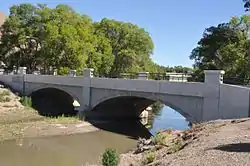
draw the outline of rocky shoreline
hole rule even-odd
[[[237,120],[219,120],[201,124],[194,125],[189,129],[185,131],[181,131],[167,130],[159,132],[158,134],[150,139],[139,139],[136,150],[120,155],[120,166],[129,166],[150,165],[154,166],[158,165],[165,166],[176,166],[180,165],[191,166],[198,166],[203,165],[210,166],[219,166],[223,165],[232,166],[243,166],[250,162],[250,145],[249,141],[250,137],[250,119],[239,119]]]

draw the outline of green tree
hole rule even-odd
[[[250,8],[250,0],[243,0],[244,4],[244,8],[246,9],[247,12]]]
[[[230,23],[226,23],[220,24],[216,27],[213,26],[205,30],[203,36],[199,42],[197,47],[193,49],[191,54],[189,58],[195,61],[194,65],[193,80],[199,81],[203,81],[204,77],[203,71],[207,69],[223,69],[226,73],[226,77],[234,77],[242,81],[249,77],[248,67],[249,65],[249,42],[248,38],[249,30],[249,16],[245,15],[239,18],[232,18]]]
[[[104,36],[109,39],[112,49],[112,53],[114,56],[114,63],[111,69],[110,75],[116,75],[123,72],[137,72],[143,69],[147,65],[151,64],[150,56],[153,51],[153,43],[151,38],[147,32],[143,29],[133,24],[129,23],[122,22],[114,20],[110,20],[105,18],[99,22],[95,23],[96,33]]]
[[[1,29],[2,36],[0,46],[0,60],[5,62],[8,68],[12,69],[15,64],[16,67],[23,66],[27,66],[28,71],[34,69],[38,63],[40,63],[39,59],[40,45],[39,32],[40,34],[39,26],[39,22],[35,18],[36,12],[39,7],[34,6],[30,4],[23,4],[19,5],[15,5],[10,8],[10,13],[9,17],[2,26]]]

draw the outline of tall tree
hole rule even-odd
[[[111,71],[112,74],[117,74],[123,72],[133,72],[141,70],[150,60],[150,56],[153,51],[153,43],[151,38],[147,32],[143,29],[133,24],[112,20],[106,19],[106,18],[95,24],[96,32],[98,34],[102,34],[109,39],[112,48],[112,52],[115,58]]]
[[[249,16],[245,15],[239,18],[234,18],[228,23],[221,24],[216,27],[211,27],[205,30],[203,36],[199,42],[197,47],[193,49],[191,54],[190,59],[194,60],[194,68],[193,79],[201,81],[203,80],[203,71],[207,69],[222,69],[226,71],[226,76],[231,77],[235,77],[243,79],[243,80],[249,76],[250,76],[247,69],[249,65],[249,42],[248,38],[249,28]]]
[[[246,11],[249,11],[250,7],[250,0],[243,0],[244,4],[244,9],[245,7]]]

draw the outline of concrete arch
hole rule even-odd
[[[50,85],[42,85],[38,84],[40,85],[31,88],[30,87],[28,91],[27,89],[25,93],[28,97],[29,96],[33,93],[43,89],[56,89],[64,92],[70,95],[71,97],[79,102],[81,101],[81,97],[80,97],[76,94],[70,90],[68,90],[62,86],[53,85],[55,86],[52,85],[54,84]]]
[[[32,97],[32,105],[39,113],[39,114],[47,116],[59,116],[63,114],[67,116],[68,115],[75,115],[76,111],[73,105],[74,100],[78,100],[79,103],[79,98],[71,93],[60,87],[46,86],[40,86],[36,88],[35,88],[27,94]]]
[[[197,117],[197,114],[193,115],[192,112],[189,112],[182,109],[183,108],[179,106],[175,103],[171,102],[171,100],[166,99],[172,97],[170,96],[163,95],[157,94],[147,94],[135,93],[132,93],[128,94],[117,94],[108,96],[104,96],[104,97],[97,100],[92,103],[92,110],[96,111],[95,110],[96,108],[106,102],[108,102],[114,99],[120,99],[121,103],[124,98],[130,98],[128,97],[144,99],[145,102],[141,110],[132,110],[135,111],[139,111],[135,114],[132,114],[132,116],[138,116],[141,112],[144,109],[150,105],[157,101],[159,101],[167,106],[171,107],[173,109],[184,117],[189,121],[193,122],[195,121],[199,121],[199,118],[201,117]],[[118,113],[122,116],[124,116],[122,112]],[[106,112],[106,111],[107,110],[103,111]],[[122,110],[125,111],[127,110]],[[192,104],[191,102],[190,104]],[[126,113],[128,113],[127,111]],[[127,116],[126,114],[125,116]]]

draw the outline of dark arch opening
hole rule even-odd
[[[73,106],[74,98],[66,92],[63,91],[55,88],[45,88],[36,91],[31,94],[32,103],[32,107],[37,110],[40,115],[46,116],[50,116],[55,117],[63,115],[68,116],[73,116],[77,114],[77,112]]]
[[[156,101],[148,99],[142,97],[126,96],[118,96],[120,97],[115,97],[104,101],[95,106],[92,111],[96,114],[96,117],[98,117],[106,119],[114,119],[118,120],[123,119],[129,120],[127,119],[139,119],[139,116],[144,109],[156,102]]]
[[[157,113],[161,114],[162,109],[166,106],[173,108],[177,113],[184,117],[182,111],[179,110],[170,103],[163,103],[162,101],[150,99],[144,97],[132,96],[119,96],[116,97],[105,99],[99,102],[92,110],[95,117],[92,119],[110,120],[108,124],[97,123],[93,123],[93,125],[104,130],[129,136],[132,138],[139,139],[137,138],[142,137],[149,138],[151,135],[150,131],[152,126],[154,122],[155,115],[157,115]],[[151,105],[152,110],[148,112],[147,122],[148,123],[144,124],[139,121],[141,112]],[[145,127],[150,125],[151,127]],[[91,122],[91,117],[90,120]]]

